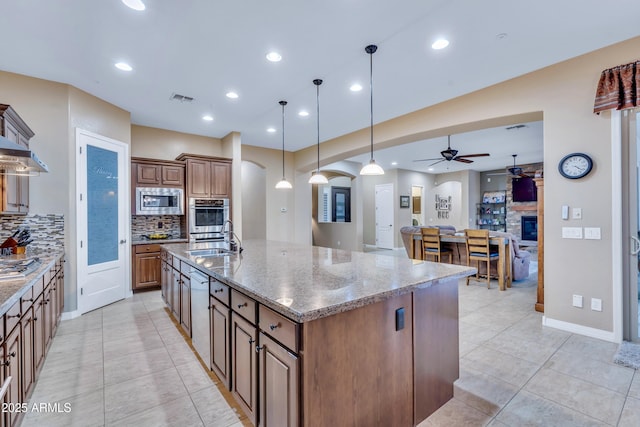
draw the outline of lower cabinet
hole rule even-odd
[[[33,311],[31,305],[23,311],[21,320],[22,336],[22,382],[23,380],[21,397],[23,402],[26,401],[32,390],[32,388],[35,382],[34,355],[34,331]]]
[[[230,311],[227,306],[210,295],[210,322],[211,344],[211,366],[213,370],[228,390],[230,387],[230,362],[230,341],[229,337],[230,325]]]
[[[180,274],[180,303],[181,307],[180,312],[180,323],[183,328],[189,337],[191,337],[191,313],[190,278],[184,274]]]
[[[180,316],[181,304],[180,299],[181,293],[180,272],[172,268],[171,277],[171,311],[174,316],[179,323],[180,321]]]
[[[257,354],[256,350],[257,342],[257,330],[256,326],[250,323],[234,312],[231,317],[231,332],[232,376],[233,380],[231,388],[232,394],[247,416],[251,421],[253,425],[256,425],[257,419],[257,384],[258,380],[257,369]]]
[[[43,364],[45,351],[44,350],[44,321],[45,317],[44,312],[44,303],[43,296],[41,293],[33,304],[33,326],[34,330],[33,339],[34,343],[33,347],[34,351],[34,365],[35,373],[38,374]]]
[[[15,407],[22,402],[21,359],[21,328],[17,325],[8,336],[5,342],[4,349],[5,356],[4,359],[4,378],[12,377],[12,380],[5,396],[5,402],[11,407]],[[5,420],[7,426],[13,426],[18,424],[18,418],[21,412],[11,411],[7,411]]]
[[[161,254],[159,245],[155,244],[145,244],[141,245],[133,245],[132,289],[134,291],[145,289],[157,289],[161,284]]]

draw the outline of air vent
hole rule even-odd
[[[173,93],[170,98],[170,100],[175,101],[183,102],[187,102],[189,103],[193,101],[194,99],[195,98],[191,97],[175,93]]]
[[[527,126],[523,124],[519,124],[517,125],[506,127],[506,130],[515,130],[527,127]]]

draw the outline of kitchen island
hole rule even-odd
[[[270,426],[320,425],[407,426],[417,425],[453,396],[453,383],[458,377],[458,280],[476,272],[472,268],[379,255],[271,241],[245,241],[242,254],[210,254],[192,251],[198,247],[185,244],[163,245],[163,297],[185,329],[190,330],[189,272],[195,268],[209,276],[211,351],[209,364],[254,424]]]

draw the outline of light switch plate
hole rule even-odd
[[[562,238],[567,239],[582,239],[583,237],[582,227],[562,227]]]
[[[583,296],[574,294],[573,297],[573,301],[572,303],[573,307],[582,308],[583,306]]]
[[[601,238],[601,228],[599,227],[585,227],[584,230],[584,239],[600,240]]]
[[[564,220],[568,220],[569,218],[569,206],[567,205],[563,205],[562,207],[561,214],[561,218]]]
[[[601,299],[593,298],[591,300],[591,310],[596,311],[602,311],[602,301]]]

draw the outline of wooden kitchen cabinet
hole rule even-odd
[[[177,321],[180,322],[181,298],[181,285],[180,280],[181,276],[179,271],[172,268],[172,275],[171,296],[172,302],[171,307],[171,311]]]
[[[2,185],[2,204],[1,208],[3,213],[22,214],[28,213],[29,209],[29,177],[25,176],[7,175],[2,175],[1,179]],[[29,149],[29,141],[34,135],[34,133],[10,105],[0,104],[0,130],[1,134],[11,141],[23,146]]]
[[[229,335],[230,327],[230,311],[227,305],[224,304],[214,297],[210,295],[210,322],[211,344],[211,365],[212,369],[228,390],[230,387],[230,339]]]
[[[231,355],[232,378],[231,392],[235,399],[252,423],[256,426],[257,416],[257,400],[258,396],[257,389],[258,372],[257,367],[257,353],[255,350],[257,343],[257,329],[255,325],[250,323],[242,317],[237,312],[232,312],[231,321]]]
[[[22,347],[21,351],[22,359],[22,395],[21,397],[22,401],[26,401],[32,390],[35,380],[34,353],[34,317],[32,307],[30,306],[26,309],[23,312],[20,324],[22,337]]]
[[[190,284],[190,277],[180,273],[180,323],[182,327],[189,337],[191,337],[191,307]]]
[[[22,371],[21,354],[21,327],[15,326],[7,337],[4,346],[4,378],[11,376],[12,380],[5,396],[4,402],[11,404],[18,404],[22,402],[22,384],[21,375]],[[19,424],[22,413],[15,411],[10,411],[6,413],[6,426],[14,426]]]
[[[181,161],[171,161],[136,157],[132,157],[131,161],[132,191],[137,187],[175,187],[184,188],[185,164]]]
[[[41,293],[36,299],[33,305],[33,327],[34,331],[33,338],[33,349],[34,369],[36,376],[40,371],[44,361],[45,350],[44,343],[44,309],[43,296]]]
[[[231,159],[200,156],[188,154],[182,154],[177,160],[184,160],[186,164],[186,187],[187,197],[194,198],[231,198]]]
[[[162,273],[161,266],[161,254],[159,245],[155,244],[148,244],[144,245],[133,245],[132,291],[151,289],[156,289],[161,286],[161,277]]]

